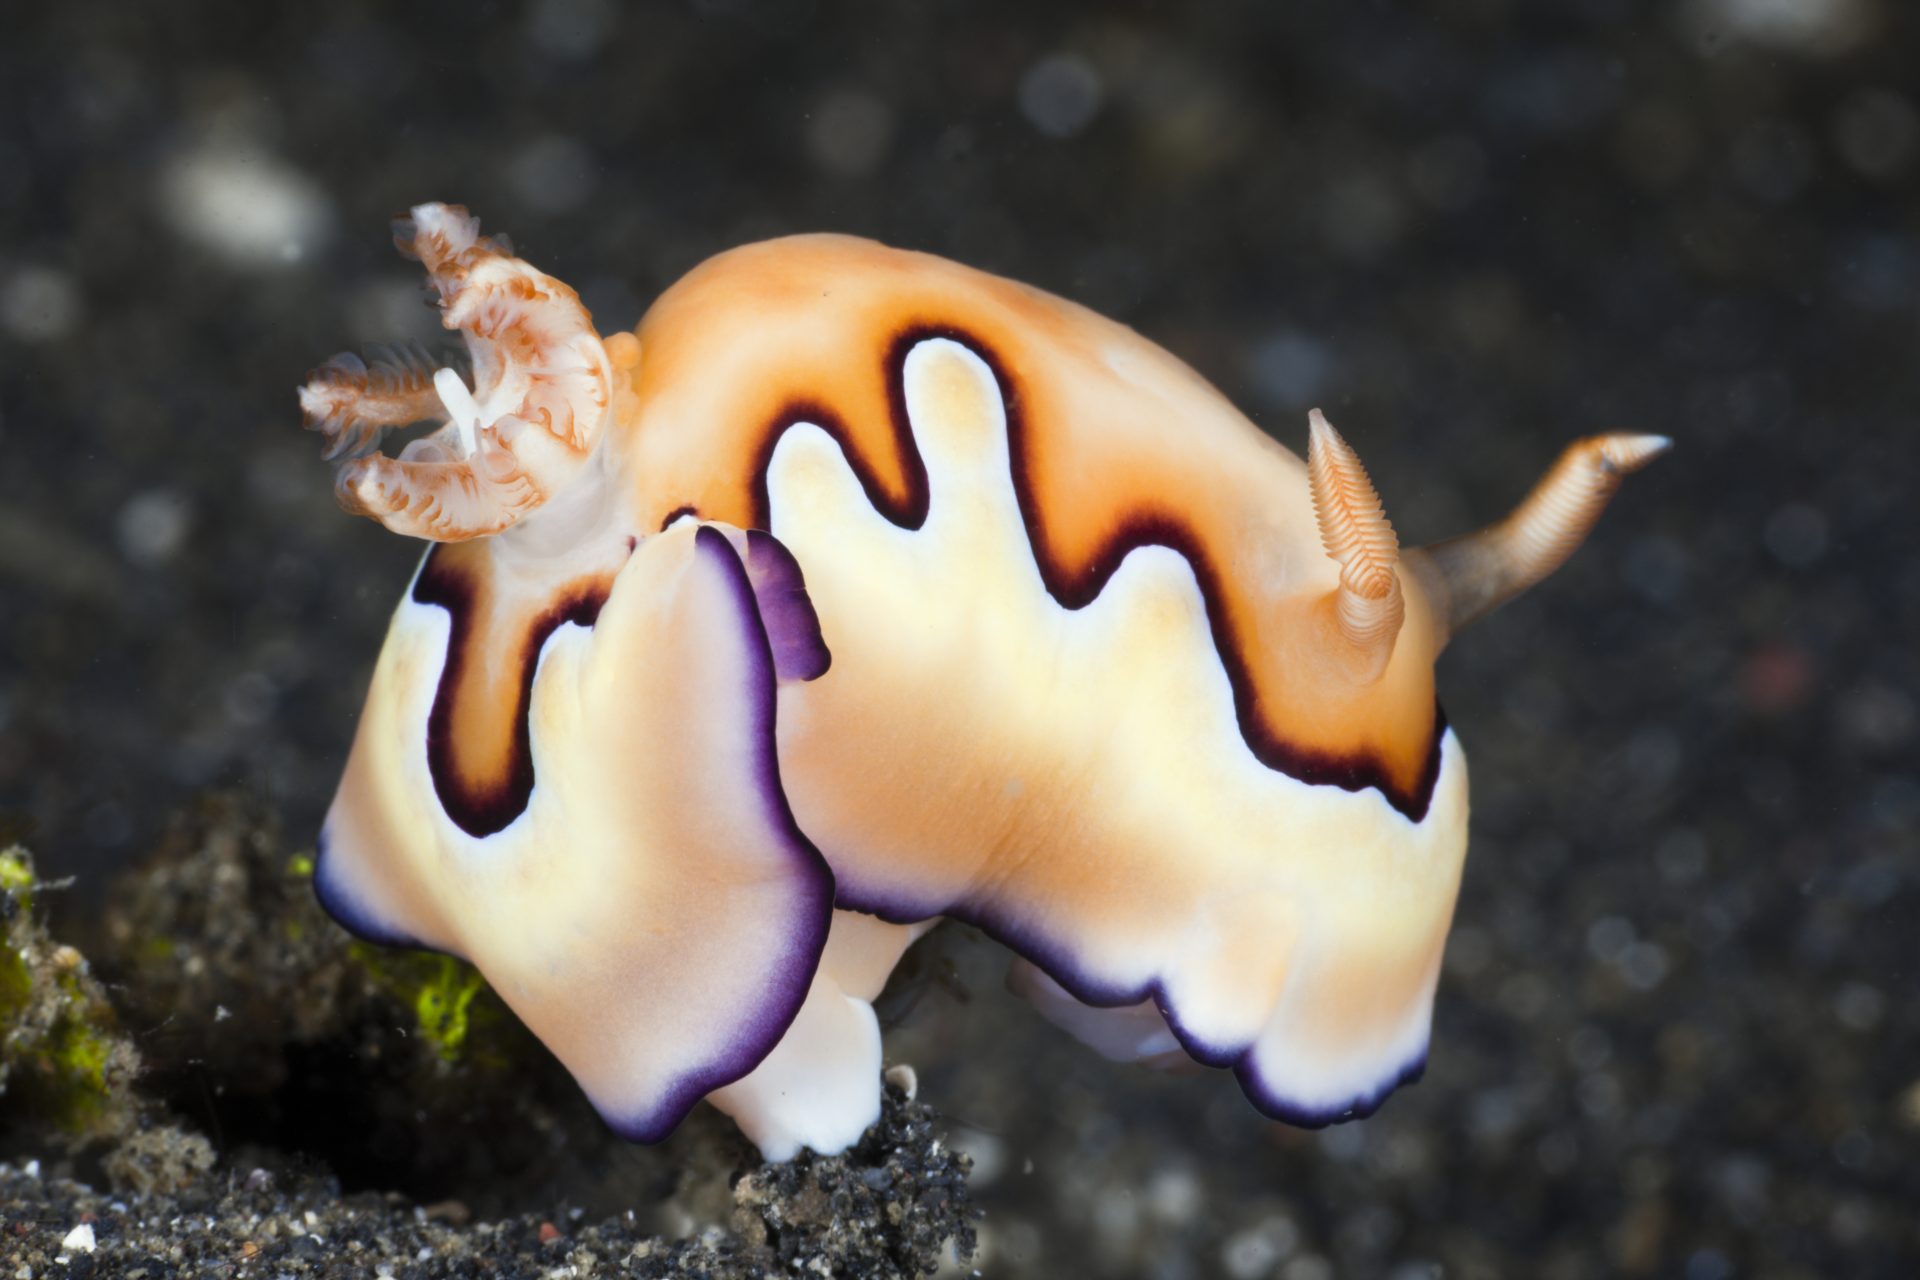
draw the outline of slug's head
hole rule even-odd
[[[504,238],[480,236],[478,220],[457,205],[421,204],[395,223],[395,245],[425,266],[447,328],[463,334],[472,383],[414,352],[373,360],[342,353],[314,372],[299,394],[306,426],[325,435],[328,459],[340,459],[335,492],[345,510],[375,519],[394,531],[443,543],[500,533],[555,498],[584,469],[611,416],[612,370],[607,353],[575,291],[513,255]],[[391,458],[378,450],[388,431],[422,422],[441,424]]]

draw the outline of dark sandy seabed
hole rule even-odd
[[[98,1065],[145,1096],[78,1151],[60,1143],[17,1072],[0,1101],[0,1275],[153,1275],[460,1274],[447,1250],[490,1251],[502,1276],[706,1266],[717,1277],[787,1258],[843,1257],[842,1275],[911,1269],[977,1212],[979,1269],[1026,1278],[1913,1277],[1920,1266],[1920,557],[1920,376],[1920,7],[1891,0],[1465,0],[1063,7],[952,0],[893,7],[697,2],[248,6],[77,1],[10,9],[0,50],[0,843],[30,847],[40,869],[49,979],[103,978],[130,1052]],[[1621,428],[1675,436],[1675,453],[1629,483],[1588,547],[1549,583],[1462,636],[1442,661],[1441,690],[1474,771],[1474,830],[1425,1078],[1367,1121],[1309,1134],[1262,1120],[1218,1072],[1177,1079],[1108,1067],[1003,994],[998,950],[962,928],[942,929],[889,993],[889,1049],[943,1119],[893,1102],[886,1131],[853,1158],[762,1172],[723,1122],[700,1114],[657,1150],[611,1143],[563,1076],[477,998],[459,1066],[420,1036],[422,983],[458,1003],[457,977],[367,965],[313,917],[296,872],[338,772],[382,631],[418,549],[335,512],[314,441],[296,430],[292,386],[331,352],[372,339],[441,341],[383,225],[418,199],[459,199],[581,293],[608,332],[710,252],[787,230],[852,230],[1025,279],[1115,315],[1185,358],[1293,448],[1318,403],[1365,458],[1404,541],[1424,544],[1503,513],[1570,437]],[[91,1211],[95,1252],[62,1244]],[[694,1236],[639,1259],[633,1239]]]
[[[11,969],[0,974],[8,1031],[0,1064],[1,1097],[25,1103],[1,1154],[0,1274],[168,1278],[243,1272],[268,1276],[501,1277],[604,1274],[667,1278],[781,1275],[916,1276],[970,1255],[975,1237],[965,1184],[969,1165],[914,1093],[913,1072],[891,1073],[880,1123],[849,1153],[767,1166],[727,1122],[704,1110],[657,1150],[633,1149],[597,1124],[563,1072],[463,965],[352,943],[320,913],[309,887],[310,859],[284,849],[271,820],[237,796],[210,796],[181,819],[155,856],[116,885],[91,960],[47,935],[35,905],[50,889],[23,889],[18,851],[0,857],[7,953],[23,957],[33,986],[22,1002]],[[342,1175],[361,1186],[405,1187],[408,1191],[343,1193]],[[95,1055],[71,1051],[89,1035],[105,1047]]]

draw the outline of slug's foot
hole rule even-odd
[[[312,374],[299,395],[306,426],[327,437],[326,459],[344,458],[336,478],[336,496],[345,510],[374,518],[395,532],[437,541],[457,541],[498,533],[545,504],[578,473],[606,428],[612,397],[612,366],[575,291],[513,255],[505,240],[480,236],[478,220],[456,205],[424,204],[395,224],[396,245],[426,268],[447,327],[464,335],[473,381],[412,351],[369,362],[349,354],[337,356]],[[377,452],[386,431],[426,420],[442,424],[392,458]]]

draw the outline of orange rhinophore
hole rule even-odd
[[[609,1122],[639,1140],[661,1137],[703,1096],[731,1113],[770,1158],[846,1147],[878,1115],[880,1039],[870,1004],[906,947],[941,916],[973,922],[1019,954],[1012,982],[1048,1016],[1111,1058],[1231,1068],[1257,1107],[1312,1125],[1366,1114],[1425,1063],[1431,1006],[1466,847],[1467,769],[1433,694],[1433,661],[1456,629],[1554,570],[1584,537],[1623,475],[1667,447],[1658,436],[1601,436],[1575,444],[1513,516],[1481,533],[1425,550],[1403,550],[1356,453],[1315,411],[1306,463],[1263,434],[1192,370],[1130,330],[1058,298],[942,260],[840,236],[803,236],[748,246],[707,261],[661,297],[635,332],[600,339],[575,293],[484,237],[463,209],[424,204],[398,230],[438,287],[446,326],[464,335],[472,377],[407,356],[374,364],[337,356],[300,392],[308,425],[327,435],[343,506],[433,543],[395,615],[322,843],[315,885],[335,917],[364,936],[467,956],[568,1067]],[[388,428],[439,423],[394,460],[375,451]]]

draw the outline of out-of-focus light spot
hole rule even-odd
[[[1282,1215],[1275,1215],[1262,1222],[1236,1232],[1225,1241],[1221,1250],[1221,1263],[1224,1273],[1235,1280],[1254,1280],[1271,1275],[1275,1266],[1294,1251],[1299,1241],[1299,1230],[1290,1219]]]
[[[1246,372],[1258,395],[1279,408],[1304,409],[1310,407],[1321,395],[1334,368],[1335,359],[1327,344],[1305,332],[1288,329],[1270,333],[1255,344],[1246,359]]]
[[[1618,1080],[1607,1072],[1593,1072],[1580,1077],[1574,1087],[1574,1099],[1587,1118],[1603,1123],[1616,1122],[1624,1108],[1623,1090]]]
[[[516,149],[509,161],[508,178],[517,196],[529,207],[543,214],[556,215],[568,213],[581,206],[597,187],[597,164],[591,151],[577,139],[561,135],[544,135]]]
[[[1716,1249],[1707,1248],[1697,1250],[1688,1257],[1685,1266],[1685,1280],[1729,1280],[1734,1274],[1733,1265],[1727,1257]]]
[[[1569,1061],[1578,1070],[1584,1073],[1597,1071],[1607,1065],[1612,1056],[1612,1047],[1610,1039],[1603,1030],[1592,1026],[1583,1026],[1576,1029],[1568,1039],[1566,1049]]]
[[[1588,928],[1586,937],[1587,949],[1594,959],[1607,964],[1618,963],[1636,941],[1636,932],[1632,923],[1624,917],[1609,916],[1596,921]]]
[[[300,171],[268,153],[245,145],[210,145],[176,156],[162,171],[160,194],[162,213],[176,234],[213,252],[236,267],[268,270],[299,260],[325,242],[333,222],[331,207],[320,187]]]
[[[1598,54],[1573,47],[1554,51],[1544,50],[1486,81],[1482,87],[1482,112],[1497,128],[1539,135],[1568,135],[1599,125],[1615,109],[1622,92],[1617,70]]]
[[[1828,527],[1826,518],[1820,510],[1808,504],[1795,502],[1782,505],[1769,515],[1763,535],[1768,550],[1782,563],[1791,567],[1806,567],[1818,561],[1825,552],[1828,541]]]
[[[1864,1169],[1871,1164],[1874,1154],[1874,1143],[1872,1137],[1864,1130],[1856,1128],[1841,1134],[1834,1142],[1833,1150],[1836,1161],[1846,1168],[1857,1171]]]
[[[1896,311],[1908,307],[1914,298],[1916,275],[1920,275],[1913,250],[1900,235],[1870,234],[1849,239],[1840,245],[1834,273],[1836,288],[1848,302],[1865,309],[1877,311]]]
[[[1769,1206],[1772,1173],[1765,1161],[1751,1155],[1735,1154],[1720,1159],[1712,1168],[1710,1182],[1716,1194],[1729,1213],[1750,1227]]]
[[[870,94],[859,90],[839,90],[828,95],[817,107],[807,122],[806,141],[809,154],[820,167],[839,176],[860,177],[874,173],[885,159],[894,133],[894,116],[887,104]]]
[[[1492,943],[1483,931],[1465,925],[1454,928],[1445,946],[1445,963],[1450,971],[1462,977],[1472,977],[1485,971],[1492,958]]]
[[[1560,1129],[1543,1137],[1535,1147],[1535,1157],[1542,1171],[1550,1175],[1560,1175],[1568,1171],[1579,1157],[1578,1137],[1570,1129]]]
[[[81,295],[70,277],[54,268],[33,266],[18,271],[8,279],[0,293],[0,324],[10,336],[25,342],[54,342],[66,337],[78,327],[84,313]]]
[[[1377,170],[1361,169],[1333,181],[1320,200],[1321,237],[1336,250],[1356,259],[1372,261],[1400,240],[1406,224],[1404,203],[1394,184]]]
[[[1667,833],[1655,851],[1655,861],[1664,880],[1675,886],[1685,886],[1697,881],[1706,870],[1708,858],[1708,845],[1696,830],[1689,828],[1679,828]]]
[[[1686,18],[1703,51],[1711,52],[1727,41],[1742,41],[1782,51],[1818,55],[1837,54],[1857,44],[1872,26],[1873,10],[1868,0],[1692,0],[1685,8]]]
[[[187,497],[169,490],[155,489],[135,495],[122,508],[118,516],[116,531],[121,550],[134,564],[155,568],[171,560],[185,543],[191,529],[192,509]]]
[[[1878,780],[1873,786],[1869,799],[1868,810],[1874,820],[1890,830],[1906,834],[1911,832],[1916,820],[1920,818],[1920,779],[1897,775]],[[1881,901],[1891,894],[1891,889],[1883,885],[1876,886]]]
[[[1471,1096],[1466,1115],[1468,1129],[1477,1144],[1490,1145],[1506,1141],[1520,1126],[1524,1118],[1520,1101],[1514,1089],[1502,1087],[1478,1091]]]
[[[960,1127],[950,1131],[949,1145],[969,1158],[973,1166],[968,1178],[968,1187],[982,1189],[998,1180],[1009,1164],[1007,1144],[1001,1138],[979,1129]]]
[[[1855,981],[1844,984],[1834,996],[1832,1006],[1835,1018],[1847,1029],[1858,1032],[1870,1031],[1881,1022],[1886,1006],[1886,999],[1881,991],[1867,983]]]
[[[125,844],[132,834],[132,822],[123,808],[113,800],[105,800],[91,808],[83,818],[82,826],[85,835],[95,846],[103,848],[116,848]]]
[[[1436,140],[1418,149],[1408,161],[1408,181],[1421,200],[1434,209],[1443,212],[1459,212],[1473,205],[1479,197],[1485,179],[1487,164],[1485,152],[1475,140],[1463,135],[1453,135]]]
[[[1920,1080],[1917,1080],[1902,1093],[1899,1100],[1898,1111],[1902,1124],[1910,1131],[1920,1132]]]
[[[565,60],[585,60],[602,48],[618,16],[609,0],[538,0],[527,12],[527,30],[535,45],[551,56]]]
[[[1023,76],[1019,88],[1019,104],[1023,113],[1039,132],[1051,138],[1066,139],[1082,133],[1098,115],[1103,99],[1103,82],[1092,64],[1078,54],[1062,53],[1048,56],[1033,64]]]
[[[1885,89],[1864,89],[1851,94],[1835,113],[1833,123],[1833,140],[1847,162],[1858,174],[1879,181],[1894,181],[1909,169],[1920,141],[1920,117],[1906,96]]]
[[[1746,128],[1733,143],[1730,159],[1734,175],[1741,186],[1758,199],[1777,204],[1790,200],[1804,188],[1812,173],[1812,144],[1796,126],[1780,121],[1764,121]]]
[[[271,678],[260,672],[245,672],[231,681],[222,692],[222,704],[228,718],[234,725],[244,728],[253,728],[265,723],[270,716],[279,696],[279,689]]]
[[[1619,165],[1629,178],[1648,188],[1664,190],[1678,183],[1691,169],[1700,151],[1699,131],[1690,117],[1678,108],[1655,102],[1636,104],[1624,112],[1613,139],[1613,149]]]
[[[1639,783],[1647,789],[1656,790],[1669,784],[1678,774],[1683,762],[1683,752],[1677,736],[1665,728],[1649,727],[1635,734],[1627,746],[1625,754],[1628,768]]]
[[[1318,1142],[1321,1149],[1335,1160],[1349,1162],[1361,1156],[1365,1152],[1367,1135],[1365,1129],[1366,1121],[1352,1121],[1323,1128],[1318,1135]]]
[[[356,283],[345,301],[347,320],[345,332],[394,343],[418,343],[432,351],[449,342],[450,337],[441,323],[439,310],[429,299],[428,292],[418,280],[379,278]]]
[[[1187,1223],[1202,1207],[1205,1189],[1199,1177],[1188,1167],[1173,1166],[1158,1170],[1150,1178],[1146,1186],[1144,1199],[1147,1212],[1160,1222],[1178,1225]],[[971,1188],[977,1175],[977,1171],[968,1181]]]
[[[1836,702],[1837,728],[1842,740],[1852,747],[1872,751],[1893,751],[1901,748],[1912,738],[1916,725],[1916,709],[1913,699],[1905,692],[1886,684],[1866,683],[1847,690]]]
[[[1767,716],[1781,716],[1796,710],[1804,704],[1812,690],[1815,674],[1811,658],[1802,650],[1786,645],[1771,645],[1760,648],[1747,656],[1738,670],[1738,685],[1743,702],[1750,711]]]
[[[1628,585],[1646,599],[1663,604],[1670,604],[1683,599],[1688,585],[1691,566],[1691,556],[1686,544],[1677,539],[1659,535],[1647,535],[1631,542],[1621,562],[1621,573]]]
[[[1489,356],[1506,351],[1525,336],[1530,327],[1528,303],[1519,282],[1510,276],[1488,272],[1467,277],[1450,287],[1442,304],[1446,334],[1478,355]]]
[[[1629,948],[1619,961],[1618,967],[1628,984],[1641,991],[1648,991],[1658,986],[1668,974],[1670,966],[1665,948],[1650,942],[1638,942]]]
[[[1529,1022],[1541,1016],[1553,999],[1554,989],[1541,974],[1530,972],[1522,972],[1511,975],[1500,984],[1496,997],[1501,1008],[1516,1021]]]

